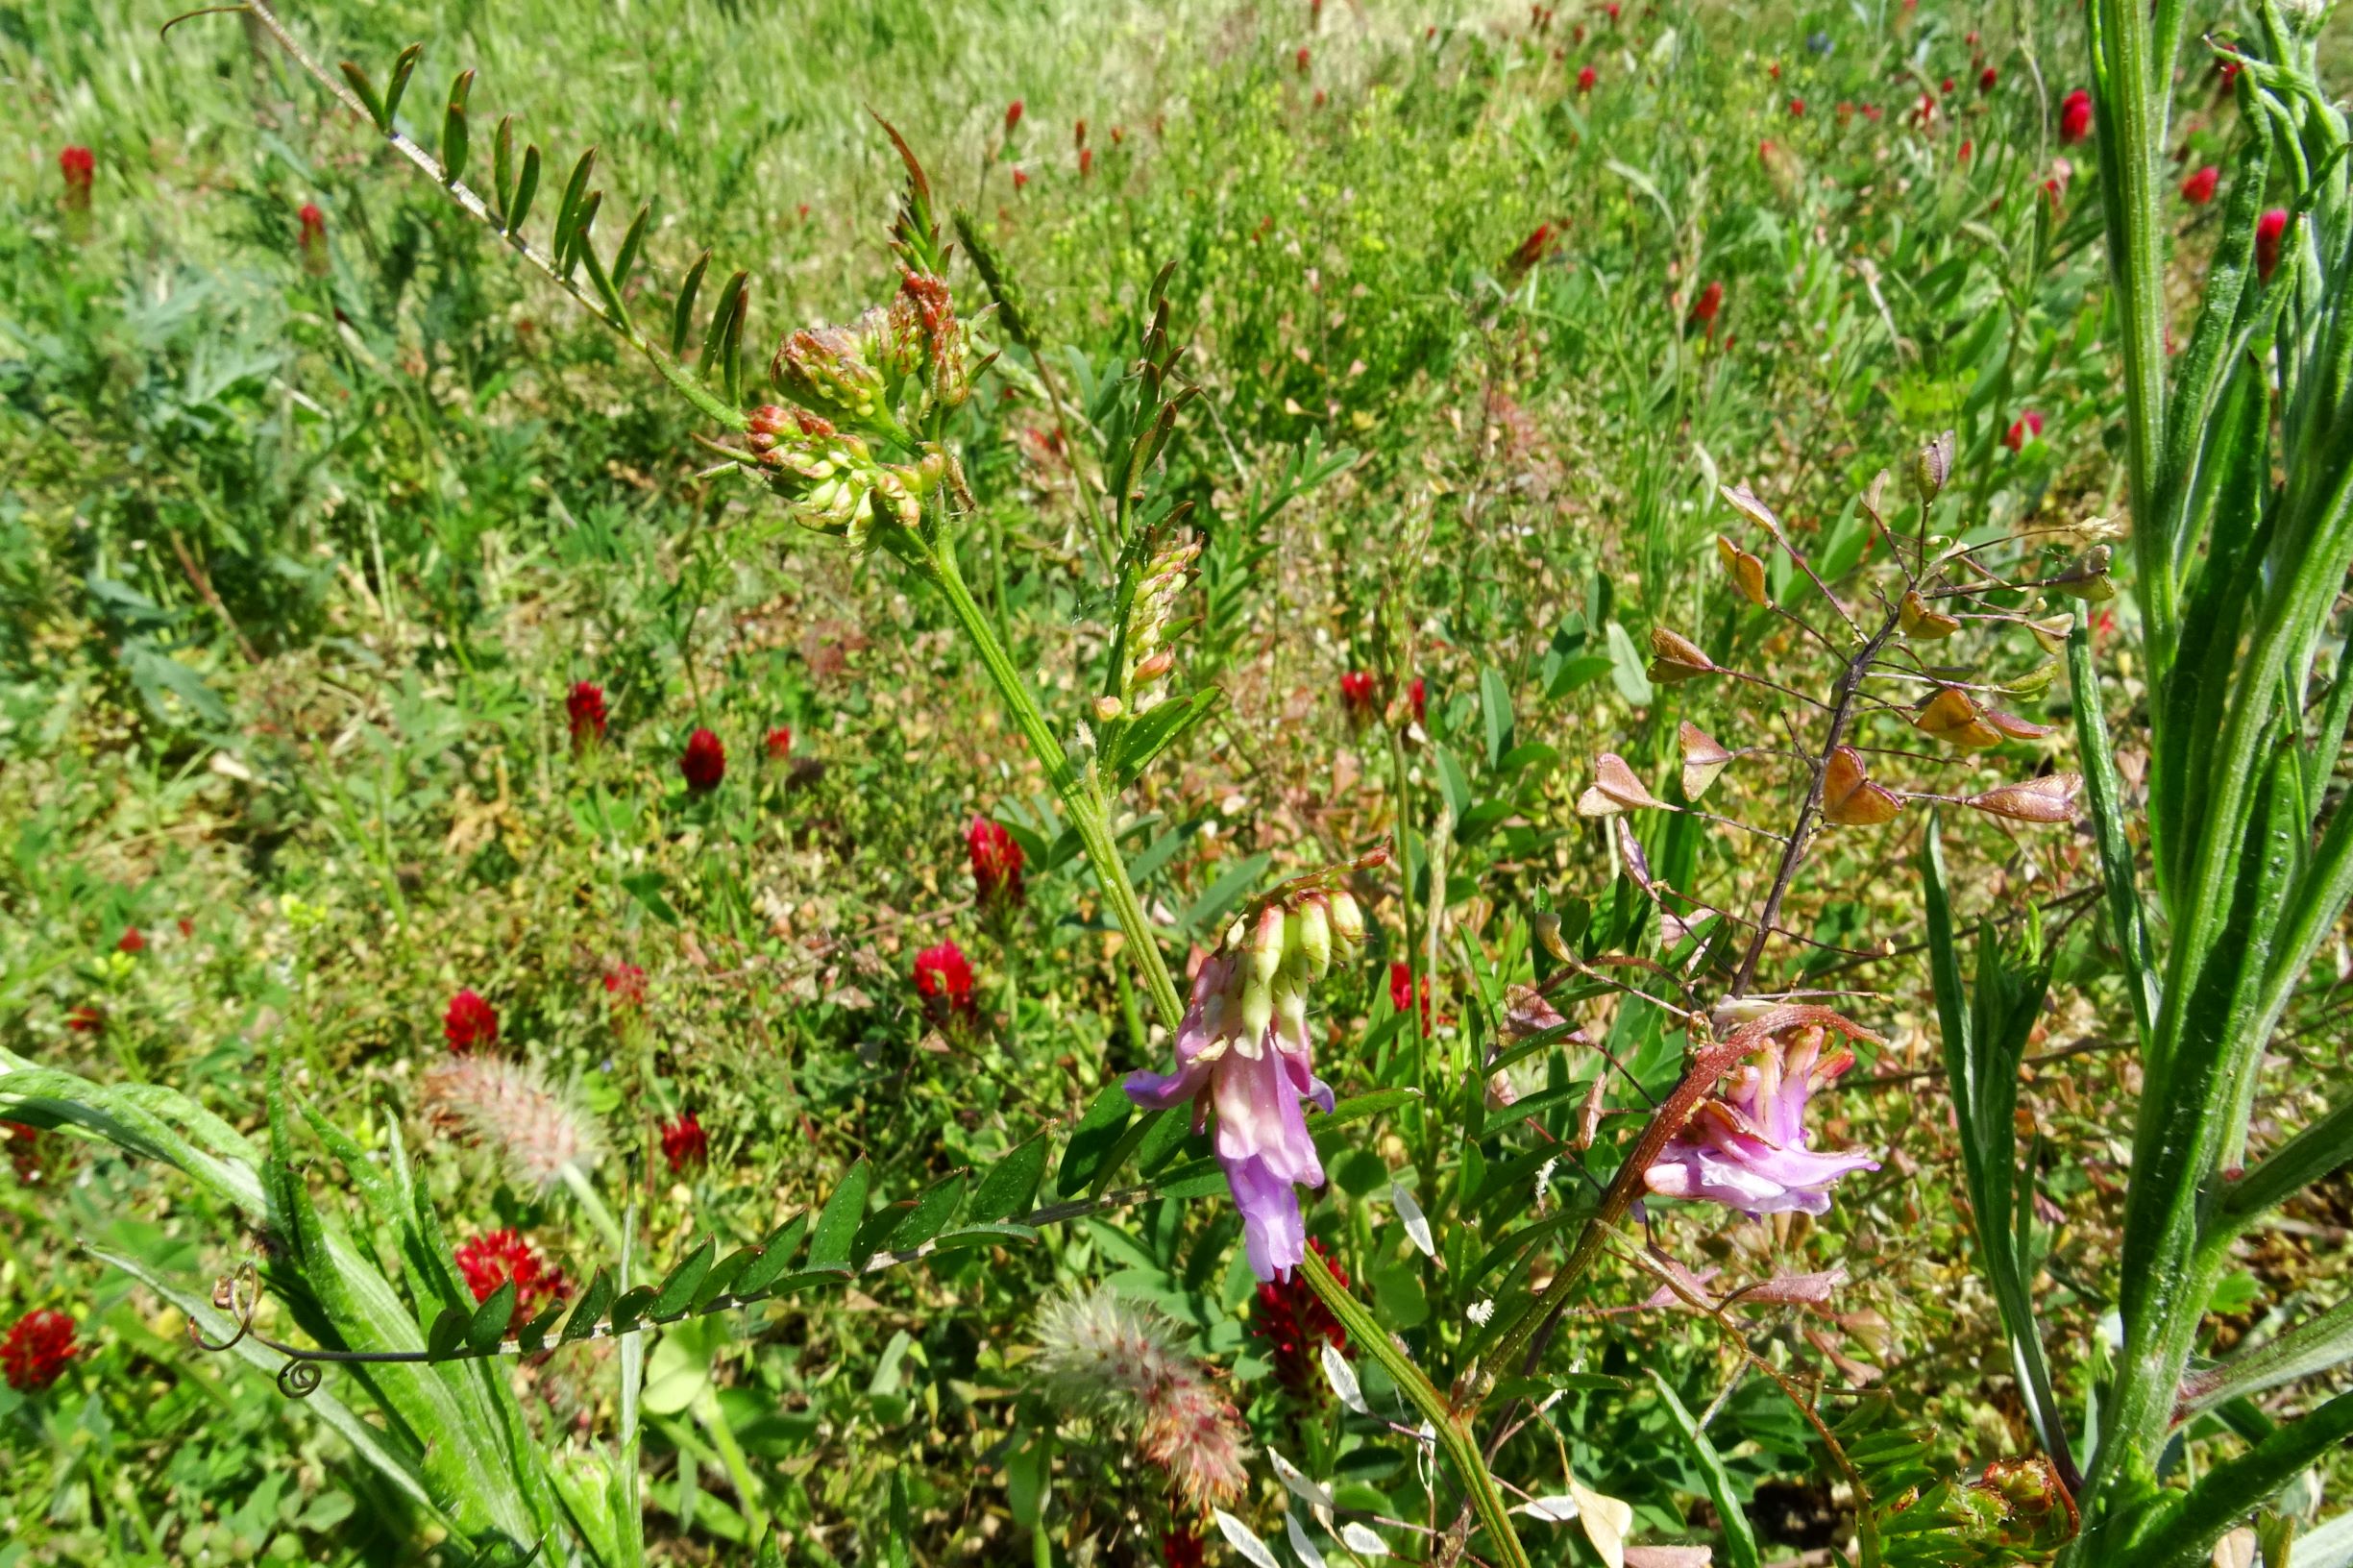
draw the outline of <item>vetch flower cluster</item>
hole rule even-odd
[[[1051,1394],[1133,1436],[1142,1457],[1166,1473],[1180,1497],[1196,1513],[1240,1495],[1247,1479],[1245,1433],[1238,1415],[1196,1359],[1181,1347],[1179,1327],[1146,1304],[1122,1297],[1108,1286],[1097,1286],[1091,1294],[1059,1296],[1041,1312],[1035,1368]]]
[[[1336,942],[1353,946],[1363,940],[1362,914],[1344,888],[1282,896],[1234,922],[1219,949],[1201,964],[1178,1035],[1174,1073],[1133,1072],[1125,1082],[1126,1093],[1139,1107],[1160,1111],[1190,1104],[1198,1130],[1213,1107],[1216,1113],[1215,1151],[1242,1217],[1249,1263],[1262,1281],[1287,1278],[1303,1257],[1306,1234],[1295,1187],[1321,1187],[1325,1178],[1305,1119],[1305,1104],[1333,1109],[1332,1089],[1314,1076],[1306,1015],[1306,987],[1330,969]]]
[[[1645,1173],[1645,1185],[1654,1195],[1711,1201],[1753,1215],[1791,1211],[1819,1215],[1829,1208],[1831,1188],[1844,1175],[1878,1168],[1878,1162],[1862,1153],[1821,1153],[1809,1148],[1803,1118],[1811,1093],[1851,1068],[1855,1058],[1845,1048],[1825,1056],[1826,1027],[1822,1021],[1802,1021],[1765,1039],[1759,1050],[1735,1072],[1729,1091],[1704,1098]],[[1841,1019],[1834,1026],[1860,1035]]]

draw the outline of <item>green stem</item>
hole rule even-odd
[[[617,1250],[624,1248],[624,1232],[582,1170],[577,1165],[568,1164],[562,1169],[562,1180],[584,1213],[605,1240]]]
[[[909,555],[943,595],[978,653],[1008,712],[1013,716],[1064,802],[1112,911],[1134,952],[1162,1022],[1173,1032],[1181,1023],[1185,1008],[1111,833],[1107,810],[1091,781],[1074,767],[964,580],[950,551],[909,539]]]
[[[751,1541],[758,1542],[772,1533],[772,1520],[760,1499],[760,1490],[750,1471],[747,1458],[729,1427],[717,1399],[715,1384],[706,1384],[695,1404],[695,1414],[711,1439],[738,1493],[741,1508],[751,1528]]]
[[[1466,1423],[1360,1304],[1335,1280],[1316,1252],[1308,1251],[1300,1266],[1302,1276],[1348,1332],[1351,1345],[1370,1356],[1434,1429],[1438,1443],[1468,1492],[1473,1507],[1488,1535],[1488,1551],[1495,1559],[1512,1568],[1529,1568],[1530,1559],[1518,1538],[1500,1490],[1482,1458]]]
[[[2236,1458],[2212,1468],[2173,1509],[2165,1523],[2142,1537],[2118,1559],[2127,1568],[2187,1568],[2207,1559],[2217,1542],[2256,1507],[2298,1474],[2353,1435],[2353,1394],[2341,1394],[2296,1421],[2279,1428]]]

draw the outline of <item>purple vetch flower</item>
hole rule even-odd
[[[1216,1113],[1215,1152],[1243,1220],[1246,1254],[1261,1281],[1287,1279],[1304,1256],[1306,1235],[1295,1186],[1322,1187],[1325,1177],[1304,1116],[1308,1103],[1331,1113],[1334,1091],[1314,1075],[1305,1011],[1306,984],[1329,968],[1334,937],[1352,943],[1362,939],[1361,918],[1352,898],[1338,891],[1304,894],[1236,923],[1220,951],[1202,962],[1177,1039],[1177,1071],[1131,1073],[1125,1090],[1141,1109],[1170,1110],[1190,1102],[1197,1131],[1213,1107]]]
[[[1707,1200],[1755,1215],[1791,1210],[1819,1215],[1829,1209],[1831,1185],[1848,1173],[1878,1169],[1878,1163],[1864,1153],[1821,1153],[1808,1148],[1803,1117],[1811,1092],[1853,1066],[1852,1051],[1842,1049],[1825,1058],[1823,1027],[1807,1024],[1766,1039],[1756,1054],[1735,1071],[1729,1091],[1703,1099],[1644,1174],[1646,1187],[1655,1196]]]

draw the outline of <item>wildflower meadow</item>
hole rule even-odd
[[[1526,4],[1519,0],[628,0],[607,5],[0,4],[0,1566],[286,1563],[460,1568],[965,1564],[2353,1568],[2353,201],[2342,19],[2327,0]]]

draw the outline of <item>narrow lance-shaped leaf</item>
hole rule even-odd
[[[597,149],[592,146],[578,159],[559,199],[551,243],[554,258],[559,267],[566,265],[574,240],[580,205],[585,197],[597,156]]]
[[[421,56],[423,47],[421,42],[408,45],[398,58],[385,94],[381,125],[386,135],[394,135],[399,108],[413,71]]]
[[[744,401],[742,342],[748,315],[749,290],[748,285],[737,292],[726,321],[726,329],[721,345],[723,384],[729,400],[739,404]]]
[[[815,1225],[811,1241],[809,1262],[811,1268],[846,1268],[849,1262],[852,1242],[864,1216],[871,1181],[871,1166],[863,1157],[852,1165],[827,1202]]]
[[[715,1241],[707,1237],[675,1265],[661,1283],[649,1309],[649,1315],[658,1319],[670,1318],[683,1311],[711,1267],[715,1253]]]
[[[631,223],[616,255],[610,273],[611,283],[616,293],[625,290],[638,260],[653,205],[649,202],[642,205]]]
[[[692,331],[697,296],[712,254],[706,249],[692,263],[682,282],[674,310],[669,348],[673,359],[683,357]]]
[[[441,159],[445,183],[453,185],[462,179],[469,155],[468,102],[476,72],[470,68],[460,72],[453,81],[447,103],[442,133]]]
[[[569,1344],[590,1337],[617,1294],[613,1271],[601,1267],[596,1272],[566,1322],[558,1343]]]
[[[701,347],[700,374],[706,382],[712,381],[721,365],[721,357],[738,305],[748,286],[748,272],[738,270],[723,287]]]
[[[535,144],[528,144],[524,154],[513,201],[505,215],[505,233],[510,236],[519,235],[531,207],[540,182],[542,163],[541,154]]]
[[[364,68],[355,61],[345,61],[340,62],[340,71],[355,93],[361,101],[379,131],[388,135],[391,127],[382,100]]]
[[[502,228],[511,212],[514,193],[513,115],[502,116],[494,135],[493,152],[493,179],[494,192]]]
[[[593,244],[593,226],[601,207],[603,193],[601,189],[588,193],[576,208],[570,230],[570,240],[563,252],[558,271],[568,280],[582,258],[583,253],[591,252]]]

